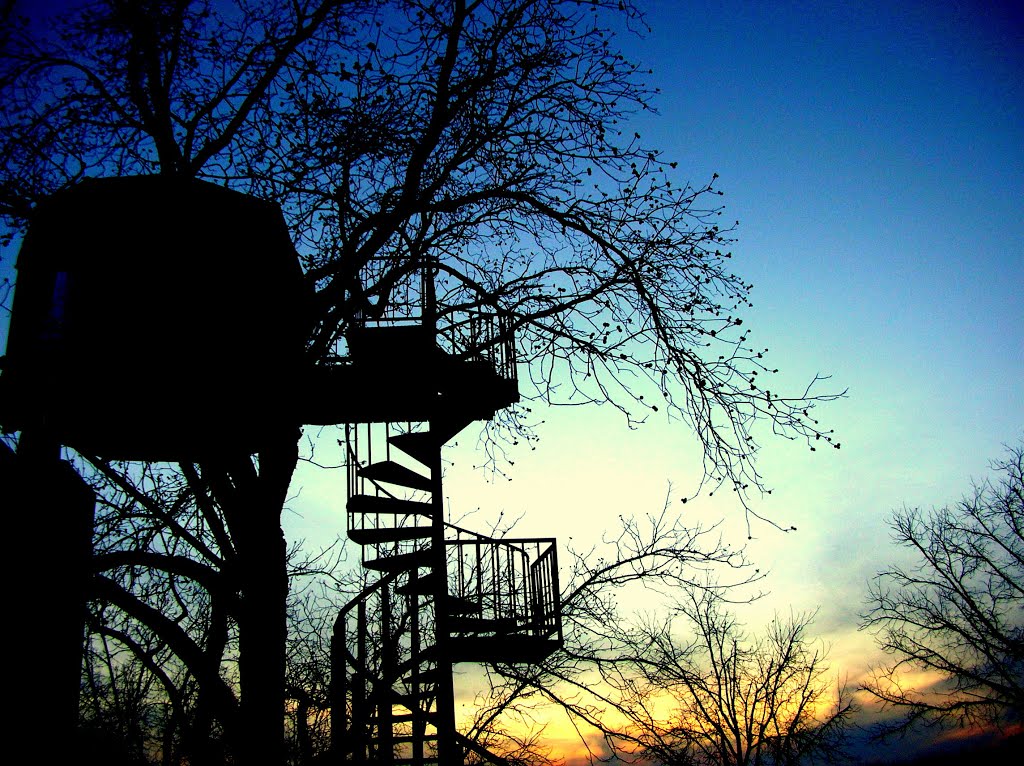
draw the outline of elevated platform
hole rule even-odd
[[[507,635],[505,636],[459,636],[450,638],[450,649],[453,662],[496,663],[537,663],[548,657],[563,644],[558,638],[526,635]]]
[[[301,422],[315,425],[458,419],[465,422],[490,419],[497,411],[519,401],[518,382],[513,378],[505,377],[486,360],[459,358],[441,349],[425,327],[415,326],[363,328],[350,336],[351,359],[331,365],[317,366],[308,372],[299,404]]]

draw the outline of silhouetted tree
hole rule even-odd
[[[891,524],[895,544],[912,552],[910,564],[885,569],[872,580],[862,627],[874,633],[879,647],[893,658],[890,663],[876,669],[873,678],[862,687],[879,701],[903,715],[885,731],[903,731],[917,723],[965,726],[1019,721],[1024,708],[1024,443],[1019,443],[992,465],[997,477],[978,484],[957,503],[929,511],[907,507],[893,513]]]
[[[441,319],[468,305],[496,307],[512,316],[522,361],[530,364],[528,395],[548,401],[607,400],[639,420],[662,406],[687,420],[704,444],[708,474],[742,490],[758,485],[751,428],[762,417],[789,436],[829,439],[808,413],[816,397],[771,391],[763,349],[750,348],[741,316],[752,287],[729,269],[732,224],[723,222],[714,184],[680,185],[669,178],[674,165],[624,126],[631,112],[648,109],[653,95],[637,66],[618,53],[605,23],[643,24],[632,4],[615,1],[515,0],[367,3],[351,0],[225,3],[93,0],[71,15],[49,37],[14,36],[4,59],[0,210],[12,231],[20,231],[38,199],[87,175],[163,172],[211,178],[283,202],[318,297],[311,353],[317,359],[336,343],[355,314],[384,312],[398,284],[429,257],[441,276]]]
[[[805,614],[773,619],[762,636],[749,636],[715,596],[699,591],[682,594],[676,613],[696,636],[683,640],[673,632],[680,627],[671,621],[641,628],[630,637],[638,652],[634,661],[641,674],[638,680],[631,670],[616,674],[615,685],[622,695],[616,707],[627,714],[630,723],[624,733],[639,755],[667,764],[783,765],[817,761],[836,763],[843,759],[843,742],[853,704],[843,688],[833,688],[827,678],[828,668],[824,651],[807,635],[814,615]]]
[[[489,689],[476,700],[476,715],[470,735],[487,742],[499,753],[508,721],[518,721],[517,731],[525,731],[560,710],[581,733],[581,742],[595,758],[613,754],[625,759],[635,752],[635,741],[623,733],[623,701],[615,689],[623,674],[638,674],[640,665],[647,660],[644,649],[637,646],[630,628],[636,616],[627,608],[639,597],[650,605],[652,594],[663,593],[668,604],[685,594],[721,595],[762,579],[760,573],[750,568],[742,550],[734,549],[722,540],[715,527],[687,526],[669,510],[668,502],[661,512],[640,518],[621,517],[621,526],[607,532],[602,543],[584,551],[567,550],[570,562],[563,594],[564,646],[540,663],[528,666],[497,664],[489,666]],[[594,732],[604,739],[600,747],[594,744]]]
[[[724,220],[714,179],[696,185],[672,179],[674,165],[624,125],[632,112],[649,109],[654,95],[638,67],[618,53],[609,27],[644,24],[633,3],[616,0],[392,0],[314,0],[217,3],[200,0],[90,0],[48,25],[11,24],[0,64],[0,212],[12,237],[23,230],[38,200],[87,176],[168,173],[213,180],[282,203],[316,297],[307,354],[311,366],[338,352],[353,317],[384,313],[413,273],[428,263],[437,276],[441,325],[454,324],[459,310],[480,307],[509,315],[524,367],[524,396],[549,403],[611,402],[633,423],[662,408],[689,424],[703,448],[706,475],[741,494],[763,486],[755,462],[755,423],[812,445],[832,441],[810,412],[820,398],[809,389],[792,396],[771,388],[765,349],[752,346],[742,318],[752,286],[729,269],[733,223]],[[247,722],[244,761],[271,762],[280,746],[285,678],[286,554],[279,515],[296,460],[297,429],[270,434],[259,456],[236,455],[197,469],[228,520],[238,559],[241,714]],[[503,422],[515,439],[525,427],[513,412]],[[337,393],[310,391],[308,400]]]
[[[99,500],[94,535],[94,600],[88,627],[93,672],[88,674],[82,721],[91,730],[107,721],[132,722],[164,763],[218,764],[244,748],[238,743],[248,735],[239,700],[240,625],[245,613],[239,608],[243,592],[231,515],[224,512],[194,467],[142,462],[116,466],[95,457],[78,467],[89,478]],[[302,722],[315,720],[315,706],[324,707],[325,681],[318,678],[329,665],[316,631],[333,620],[340,602],[347,599],[344,582],[336,577],[336,550],[314,554],[295,545],[289,553],[289,631],[287,643],[286,693],[295,703],[288,739],[294,743],[293,763],[308,763],[325,739]],[[147,689],[143,699],[108,691],[122,688],[122,678]],[[144,703],[147,710],[164,711],[157,727],[136,717]],[[304,705],[311,711],[307,718],[299,719],[298,708]]]
[[[95,640],[89,643],[85,656],[80,722],[83,732],[78,753],[83,762],[100,762],[112,764],[146,764],[157,762],[156,755],[167,748],[164,763],[175,763],[174,747],[168,747],[174,736],[176,707],[159,687],[160,674],[173,673],[165,650],[150,646],[134,653],[116,638],[117,628],[111,627],[95,634]]]

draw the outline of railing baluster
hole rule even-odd
[[[476,580],[476,597],[482,609],[484,605],[483,579],[482,570],[482,558],[479,540],[474,544]]]

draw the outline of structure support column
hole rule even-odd
[[[0,483],[11,506],[8,516],[10,539],[20,546],[32,545],[46,563],[33,574],[26,574],[23,561],[14,556],[6,556],[5,583],[8,612],[30,630],[22,636],[36,661],[13,661],[10,685],[21,697],[28,714],[22,718],[20,738],[52,756],[55,762],[68,762],[75,753],[88,601],[92,576],[90,564],[95,504],[94,492],[67,462],[60,459],[60,444],[41,435],[22,433],[16,454],[0,443]]]
[[[430,469],[432,489],[432,571],[434,586],[435,658],[436,678],[436,719],[438,759],[439,763],[453,766],[464,763],[463,755],[456,739],[455,707],[450,639],[450,620],[447,606],[448,584],[444,520],[441,449],[439,445],[431,459]],[[429,427],[432,432],[440,428],[441,424],[431,420]]]

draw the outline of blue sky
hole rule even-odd
[[[1024,59],[1020,21],[1007,14],[997,19],[964,5],[931,3],[896,11],[883,3],[853,10],[839,4],[653,3],[648,17],[654,31],[635,50],[651,63],[662,91],[660,118],[644,132],[695,175],[720,172],[728,217],[740,219],[736,268],[757,286],[749,324],[794,381],[819,371],[833,373],[836,386],[850,389],[850,399],[830,409],[845,452],[819,461],[841,461],[850,473],[869,460],[862,483],[884,466],[897,478],[896,463],[938,490],[984,468],[984,459],[1020,433],[1022,425],[1022,361],[1020,284],[1024,283]]]
[[[643,120],[641,132],[697,180],[718,172],[729,219],[740,219],[735,268],[756,285],[749,320],[755,345],[768,346],[792,386],[826,372],[836,388],[849,388],[849,398],[822,410],[844,447],[810,455],[802,447],[767,438],[761,466],[775,492],[754,506],[767,516],[799,529],[785,537],[762,527],[749,549],[759,565],[771,569],[771,596],[749,614],[753,625],[770,612],[821,607],[817,627],[833,645],[833,658],[855,678],[872,659],[867,637],[852,632],[867,577],[897,554],[888,543],[884,517],[894,506],[945,504],[961,496],[1006,444],[1024,436],[1024,302],[1024,32],[1019,5],[967,3],[655,2],[647,3],[651,33],[626,47],[654,69],[660,117]],[[711,518],[730,509],[711,500],[698,505]],[[686,481],[685,465],[674,473],[677,487]]]
[[[749,551],[758,565],[770,570],[771,595],[745,613],[752,628],[775,612],[820,608],[816,629],[831,644],[835,668],[856,679],[876,658],[869,637],[854,631],[868,577],[898,555],[889,542],[885,517],[895,507],[944,505],[968,491],[1006,444],[1024,437],[1024,210],[1024,31],[1019,8],[973,3],[655,2],[646,3],[651,31],[641,40],[622,38],[626,51],[653,69],[660,115],[636,120],[637,129],[695,182],[719,172],[727,218],[740,220],[734,268],[756,285],[748,324],[754,344],[768,346],[791,386],[800,386],[819,372],[834,376],[827,385],[849,390],[849,398],[821,410],[843,447],[809,454],[803,446],[765,436],[760,465],[774,493],[754,503],[756,511],[799,530],[785,536],[766,526],[755,527]],[[537,450],[517,460],[513,482],[488,499],[480,489],[468,494],[523,513],[528,532],[587,538],[624,510],[657,510],[671,480],[674,498],[693,487],[695,456],[686,431],[653,422],[630,434],[612,413],[550,413]],[[685,506],[695,521],[728,517],[724,528],[743,541],[740,509],[716,497]]]
[[[826,388],[849,389],[849,397],[821,410],[843,448],[809,453],[804,446],[764,435],[761,468],[774,493],[753,503],[757,512],[799,530],[786,536],[765,525],[756,526],[749,550],[758,565],[769,570],[772,595],[748,613],[752,626],[772,613],[821,607],[817,624],[837,664],[856,677],[871,660],[869,639],[853,630],[867,578],[895,555],[888,542],[884,518],[894,506],[946,504],[968,490],[1006,444],[1024,437],[1024,310],[1020,296],[1024,275],[1024,31],[1020,3],[677,2],[647,1],[650,34],[619,39],[627,54],[653,68],[659,115],[638,117],[634,127],[696,183],[719,172],[727,218],[740,220],[734,268],[754,285],[754,309],[744,318],[754,344],[766,346],[792,388],[820,373],[833,375]],[[698,455],[684,426],[653,421],[631,433],[613,412],[571,408],[546,414],[538,449],[514,455],[513,481],[488,484],[467,469],[474,456],[457,450],[450,488],[453,507],[523,514],[520,531],[584,545],[621,513],[658,510],[671,482],[673,502],[694,488]],[[340,481],[303,473],[288,518],[289,534],[322,541],[341,531]],[[740,507],[719,497],[699,499],[685,508],[695,521],[727,520],[723,528],[740,543],[747,537]]]

